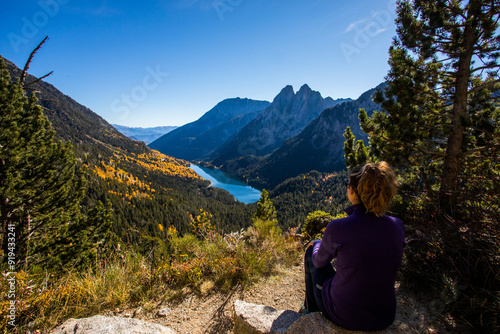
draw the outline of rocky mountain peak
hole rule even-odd
[[[229,98],[224,100],[220,102],[200,118],[201,121],[209,123],[211,127],[218,124],[232,117],[239,115],[243,115],[256,110],[263,109],[269,105],[269,102],[265,101],[256,101],[237,97],[239,98]]]
[[[297,93],[298,94],[305,94],[303,95],[313,92],[311,88],[306,84],[304,84]]]
[[[332,100],[334,99],[330,97],[326,97],[324,100],[327,107],[328,108],[329,108],[335,105],[335,100]]]
[[[214,165],[222,165],[232,159],[236,159],[248,154],[256,156],[262,156],[270,153],[279,147],[285,140],[294,136],[300,132],[328,106],[318,91],[313,91],[307,84],[302,86],[298,92],[294,94],[293,87],[289,85],[282,89],[280,93],[276,96],[272,104],[264,110],[251,122],[244,127],[233,137],[214,151],[209,157]]]
[[[274,98],[273,103],[273,104],[282,105],[288,104],[293,98],[295,94],[294,91],[293,87],[291,85],[287,85],[287,86],[283,88],[279,94]]]
[[[322,110],[327,108],[324,100],[320,92],[312,90],[307,84],[304,84],[296,94],[294,100],[294,104],[296,104],[295,108],[298,108],[298,110],[303,111],[304,108],[313,110],[322,109],[318,111],[318,115]]]

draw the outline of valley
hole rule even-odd
[[[304,85],[295,93],[292,86],[285,87],[274,99],[272,104],[248,100],[230,99],[223,101],[194,122],[190,123],[164,135],[148,146],[165,154],[193,161],[201,161],[220,168],[225,172],[238,178],[259,189],[272,189],[288,179],[314,170],[329,173],[345,170],[343,146],[345,129],[349,126],[356,137],[367,142],[367,137],[359,126],[358,112],[361,107],[370,115],[380,107],[372,99],[372,95],[386,86],[382,83],[378,87],[368,90],[355,100],[323,98],[320,93],[311,89],[308,85]],[[200,144],[206,145],[205,149],[200,150]],[[242,111],[241,106],[243,102],[247,103]],[[235,122],[237,118],[245,121]],[[231,123],[231,131],[227,130]],[[224,128],[224,135],[220,134]]]
[[[141,236],[161,237],[165,232],[157,228],[158,224],[165,227],[171,226],[182,232],[188,232],[189,214],[203,209],[213,214],[216,227],[228,232],[247,227],[255,210],[253,202],[258,201],[258,190],[250,190],[250,198],[244,200],[248,205],[236,200],[228,191],[215,187],[210,187],[210,183],[189,170],[190,162],[185,160],[206,160],[221,146],[239,134],[240,130],[245,127],[262,113],[278,112],[279,108],[266,101],[258,101],[237,98],[224,100],[196,121],[172,130],[147,146],[141,141],[136,141],[123,135],[98,115],[57,90],[54,86],[41,81],[34,86],[44,98],[40,101],[59,139],[72,143],[74,152],[88,181],[85,203],[90,206],[96,203],[109,201],[112,206],[112,231],[129,245],[135,244],[139,249],[147,246],[149,242]],[[318,186],[325,177],[322,173],[311,174],[305,169],[290,174],[278,169],[274,175],[281,175],[279,182],[270,182],[264,177],[260,183],[258,173],[246,172],[242,160],[225,162],[220,170],[236,179],[245,180],[256,189],[268,189],[278,209],[279,220],[283,227],[299,227],[309,211],[318,207],[336,213],[341,211],[347,200],[340,188],[332,192],[333,184],[326,187]],[[323,100],[318,92],[313,92],[306,84],[293,100],[307,114],[308,96],[312,96],[322,107],[316,107],[315,115],[325,105],[340,105],[344,100],[335,101],[329,98]],[[289,86],[276,99],[286,109],[285,96],[294,90]],[[311,181],[302,184],[299,190],[289,185],[296,183],[293,178],[303,174],[301,182],[305,179]],[[13,77],[19,76],[21,72],[15,65],[5,60]],[[150,149],[161,147],[162,143],[168,143],[171,155]],[[292,160],[289,165],[291,171],[297,170]],[[193,133],[199,134],[193,142]],[[326,174],[335,169],[326,169]],[[281,188],[276,186],[283,182]]]

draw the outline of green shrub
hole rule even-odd
[[[338,215],[334,217],[329,213],[319,210],[312,213],[309,213],[307,217],[305,222],[302,227],[302,240],[306,245],[311,241],[316,239],[321,240],[323,236],[325,229],[329,222],[335,219],[345,218],[348,215],[344,213]]]

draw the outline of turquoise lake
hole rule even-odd
[[[260,195],[261,191],[250,186],[246,184],[240,180],[224,172],[219,169],[211,169],[195,165],[192,165],[189,167],[199,175],[205,179],[211,181],[211,186],[223,189],[227,191],[233,195],[237,200],[246,204],[256,202],[260,199]]]

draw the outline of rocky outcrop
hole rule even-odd
[[[328,320],[320,313],[312,313],[305,315],[289,310],[276,310],[270,306],[251,304],[237,299],[234,306],[234,320],[235,326],[233,332],[239,334],[254,334],[269,333],[292,334],[315,333],[347,334],[364,333],[364,332],[346,330],[334,324]],[[398,315],[395,321],[388,329],[369,333],[382,334],[405,334],[411,331],[410,326]]]
[[[51,331],[50,334],[175,334],[175,332],[164,326],[155,323],[147,322],[137,319],[113,316],[115,317],[108,317],[100,315],[97,315],[89,318],[75,319],[70,319],[65,322]]]

